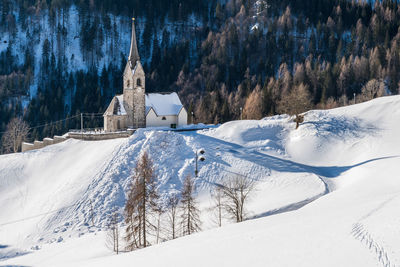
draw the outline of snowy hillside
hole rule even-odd
[[[288,116],[277,116],[257,121],[233,121],[216,128],[192,132],[172,132],[149,130],[141,130],[128,139],[94,142],[72,140],[40,150],[0,157],[0,264],[38,266],[127,266],[133,263],[154,266],[187,266],[188,261],[194,266],[400,266],[400,183],[399,179],[400,117],[400,96],[392,96],[378,99],[357,105],[325,111],[311,111],[306,114],[304,122],[297,131]],[[200,163],[198,198],[202,209],[203,229],[207,231],[115,257],[105,244],[106,218],[114,207],[123,208],[130,176],[140,153],[147,150],[154,162],[162,193],[166,195],[173,189],[179,189],[186,174],[194,172],[194,153],[199,147],[205,150],[206,161]],[[210,192],[212,185],[235,173],[239,173],[257,181],[257,191],[249,204],[250,218],[259,218],[238,224],[224,225],[216,230],[212,218]]]

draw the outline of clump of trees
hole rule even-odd
[[[125,248],[129,251],[146,247],[160,242],[177,238],[181,236],[188,235],[201,231],[201,223],[200,211],[196,197],[196,181],[191,175],[187,175],[182,183],[181,191],[171,188],[168,197],[161,199],[158,189],[157,179],[154,165],[147,152],[144,152],[137,163],[132,177],[130,189],[128,193],[124,211],[125,225],[125,233],[124,238],[126,242]],[[216,184],[212,192],[213,205],[211,208],[215,211],[213,220],[221,227],[224,218],[237,222],[241,222],[245,220],[247,215],[247,205],[255,189],[255,182],[251,179],[242,175],[236,174],[227,178],[220,184]],[[118,253],[120,245],[119,242],[119,216],[117,212],[113,211],[110,216],[109,224],[108,241],[109,247]]]
[[[245,220],[247,214],[246,209],[247,204],[255,188],[255,184],[254,181],[247,177],[237,174],[233,175],[235,176],[230,177],[223,182],[218,188],[216,194],[214,195],[218,204],[218,208],[222,208],[230,218],[236,222],[241,222]],[[219,211],[219,216],[220,216],[221,211]],[[221,219],[219,218],[219,222]]]
[[[374,98],[383,96],[385,93],[385,84],[384,82],[380,80],[373,79],[367,82],[362,88],[360,96],[360,101],[366,101],[370,100]]]
[[[165,207],[160,198],[157,187],[158,186],[153,163],[147,152],[144,152],[137,164],[135,168],[125,207],[125,222],[126,226],[125,233],[125,239],[127,243],[126,250],[132,250],[153,245],[151,240],[155,239],[155,244],[162,240],[174,239],[181,235],[189,235],[200,230],[200,212],[195,197],[195,180],[188,175],[183,182],[182,190],[179,192],[173,191],[167,200]]]
[[[4,153],[15,153],[21,151],[21,146],[23,141],[28,137],[30,128],[29,129],[29,125],[21,118],[19,117],[11,120],[7,125],[6,132],[3,134],[2,139],[2,149]]]

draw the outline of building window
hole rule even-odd
[[[128,80],[127,83],[127,88],[131,87],[130,86],[130,80]]]
[[[139,77],[137,80],[137,86],[141,86],[141,79]]]
[[[162,117],[162,120],[166,120],[166,117]]]

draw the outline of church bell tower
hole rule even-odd
[[[145,106],[145,75],[143,67],[140,61],[140,57],[138,51],[135,28],[135,18],[132,18],[132,29],[130,51],[128,59],[123,75],[123,92],[124,106],[127,113],[127,127],[139,128],[146,127]]]

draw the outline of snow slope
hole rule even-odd
[[[306,114],[304,123],[296,131],[288,116],[277,116],[257,121],[239,121],[227,123],[218,128],[184,133],[146,130],[141,130],[128,139],[96,142],[69,141],[40,150],[0,157],[0,264],[39,266],[127,266],[132,263],[159,266],[200,266],[400,266],[400,182],[398,175],[400,168],[400,96],[391,96],[352,106],[325,111],[311,111]],[[160,181],[160,188],[165,196],[173,189],[179,189],[186,174],[194,172],[193,154],[198,147],[206,150],[206,161],[201,163],[198,182],[204,230],[215,227],[211,219],[209,192],[213,184],[235,173],[239,173],[257,181],[257,191],[249,206],[249,217],[258,218],[238,224],[232,224],[193,235],[166,242],[142,250],[115,256],[106,248],[104,233],[107,215],[114,206],[122,208],[129,183],[129,176],[140,153],[146,149],[154,161]]]

